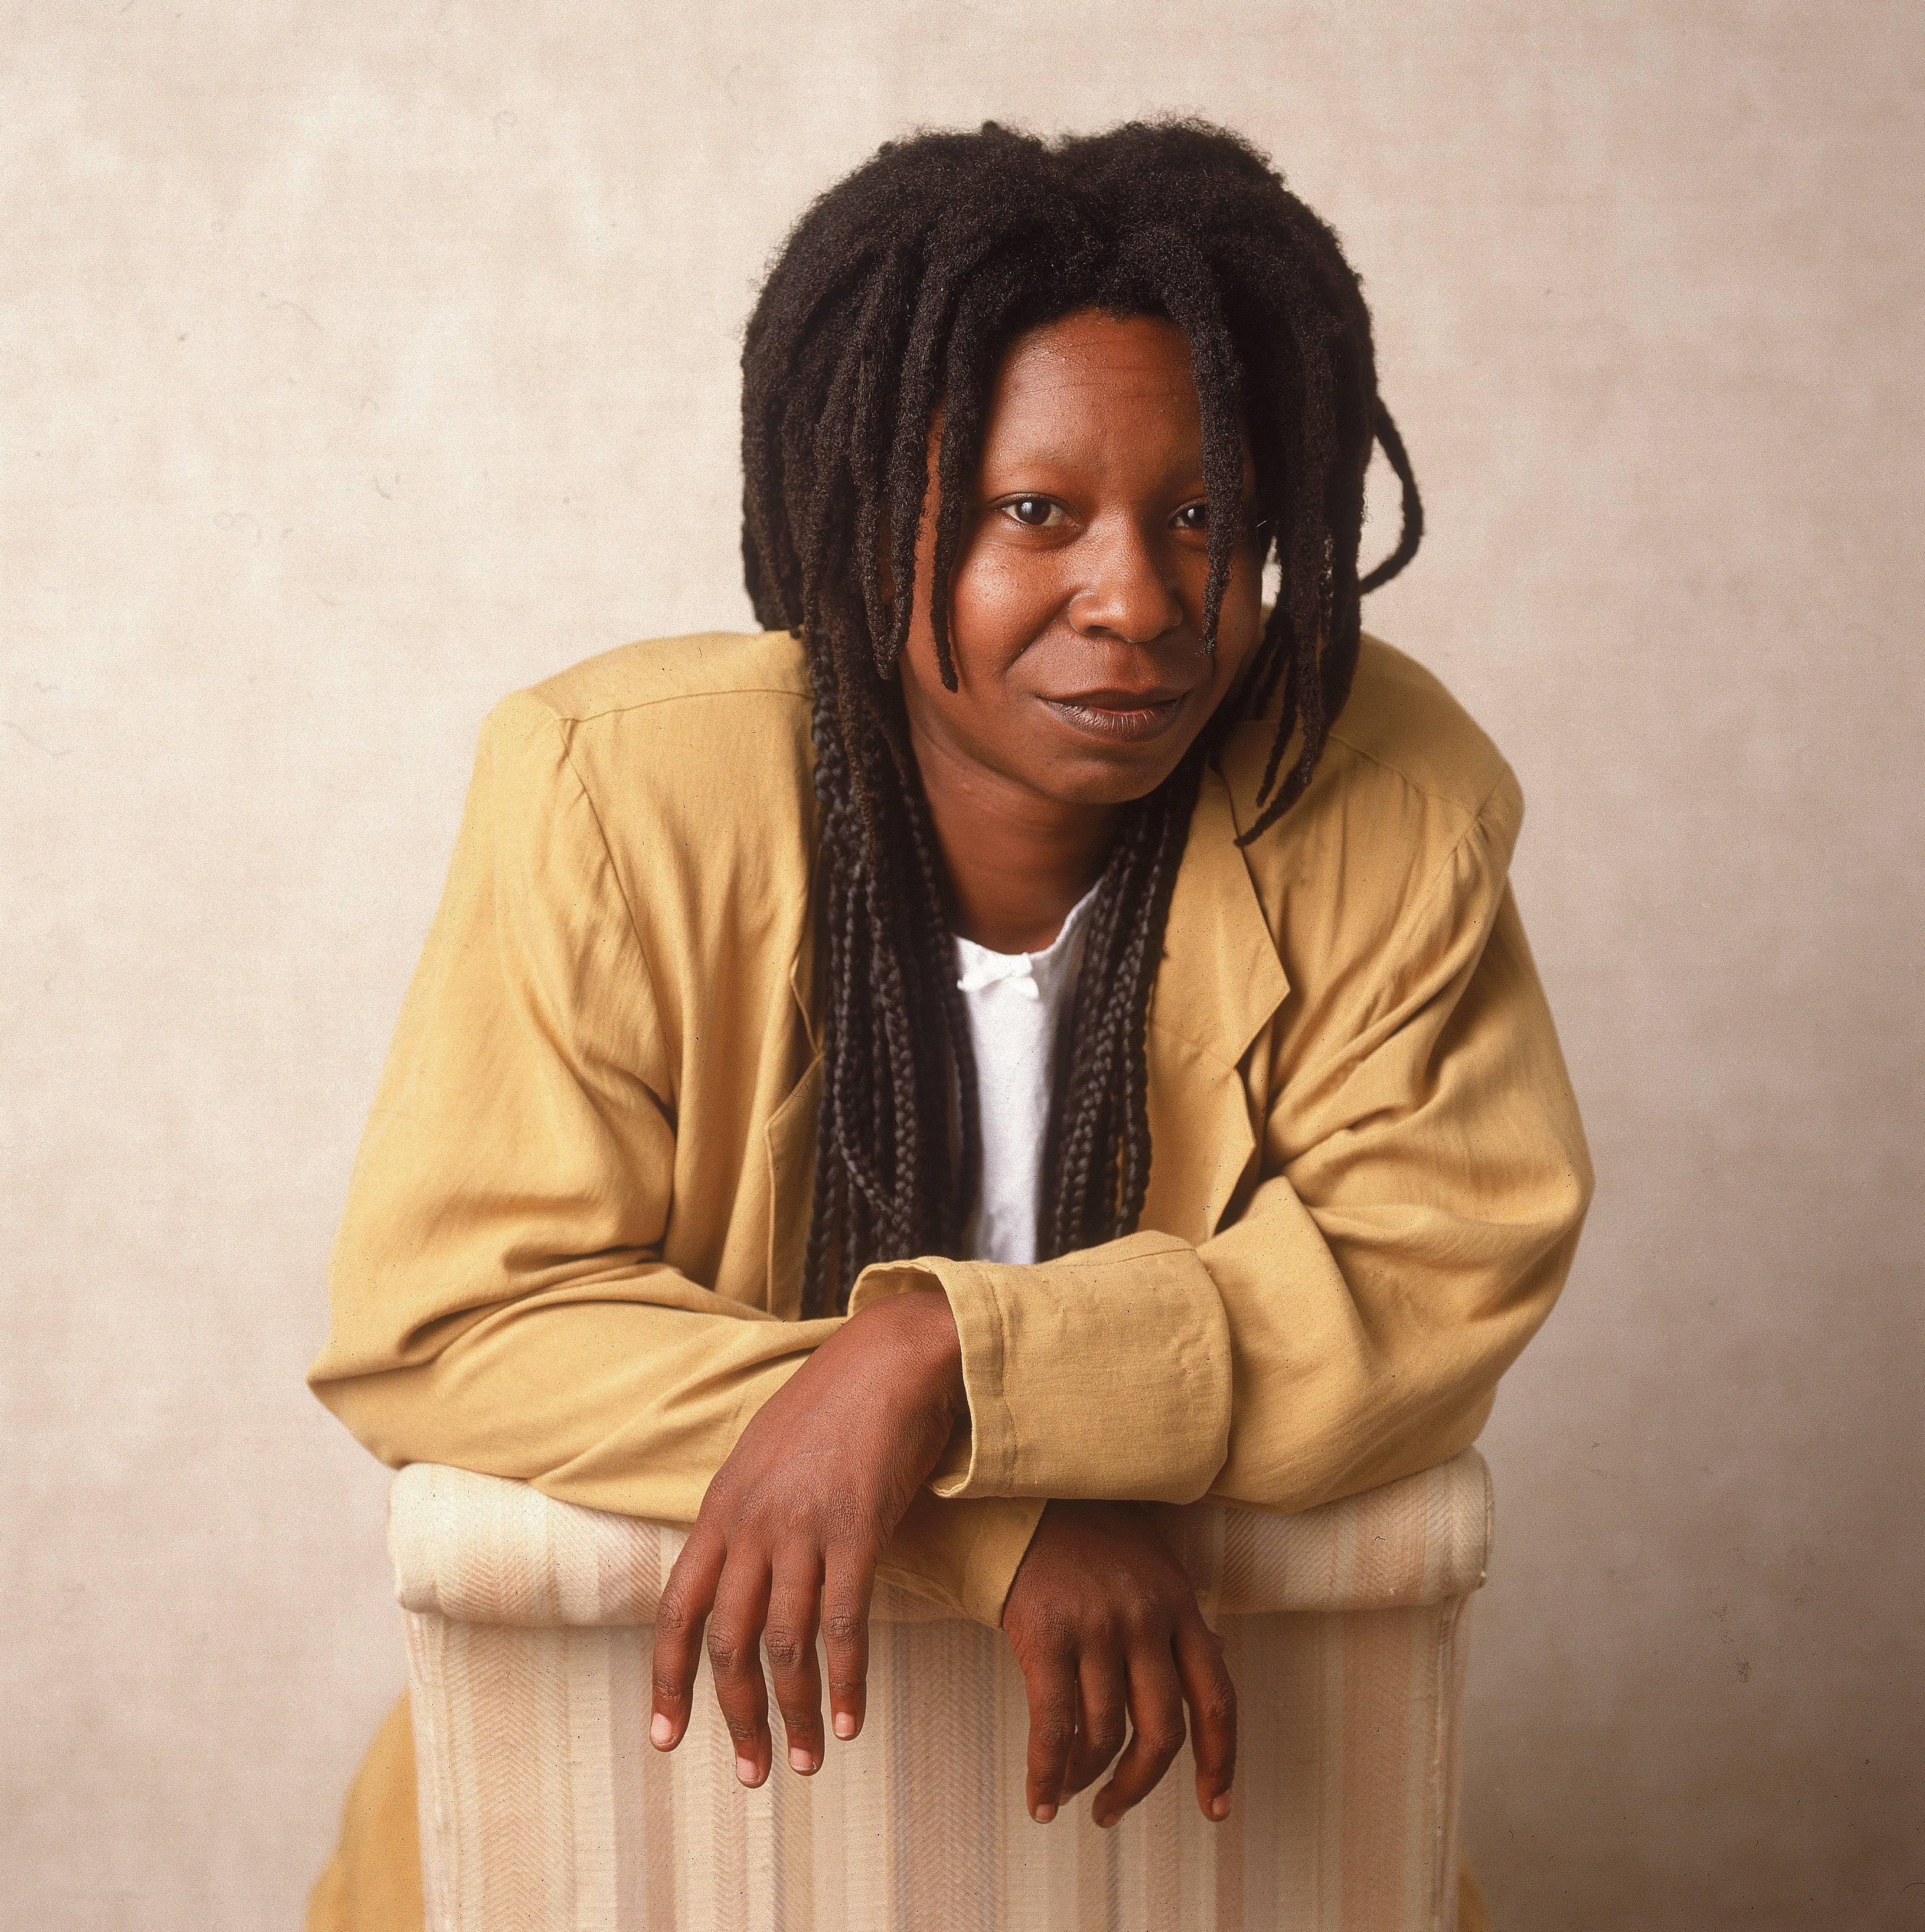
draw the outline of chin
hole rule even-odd
[[[1074,769],[1055,773],[1045,788],[1047,794],[1063,805],[1114,807],[1134,802],[1153,793],[1174,770],[1181,759],[1159,758],[1153,766],[1117,758],[1093,758],[1085,754]]]

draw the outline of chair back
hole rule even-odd
[[[679,1529],[556,1502],[529,1486],[428,1464],[404,1469],[391,1491],[389,1540],[408,1634],[428,1932],[1435,1932],[1456,1924],[1459,1742],[1467,1608],[1490,1548],[1490,1487],[1483,1460],[1471,1450],[1441,1466],[1299,1515],[1276,1517],[1203,1504],[1164,1510],[1162,1522],[1223,1643],[1240,1700],[1240,1756],[1231,1818],[1213,1826],[1197,1810],[1186,1750],[1150,1798],[1108,1832],[1090,1823],[1087,1798],[1038,1827],[1023,1806],[1028,1717],[1021,1676],[1001,1635],[887,1585],[876,1590],[865,1732],[806,1779],[777,1762],[761,1790],[742,1788],[703,1665],[688,1736],[670,1755],[648,1744],[649,1629],[657,1598],[685,1539]]]

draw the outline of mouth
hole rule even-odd
[[[1164,686],[1139,692],[1108,688],[1089,691],[1063,698],[1045,698],[1041,700],[1058,718],[1081,734],[1112,742],[1138,742],[1156,739],[1176,723],[1190,692]]]

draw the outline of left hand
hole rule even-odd
[[[757,1786],[768,1776],[771,1750],[760,1652],[765,1642],[792,1767],[806,1775],[820,1766],[823,1749],[816,1632],[824,1633],[832,1716],[838,1738],[855,1737],[865,1715],[868,1607],[877,1558],[966,1411],[958,1338],[945,1295],[920,1289],[877,1302],[847,1321],[752,1418],[707,1490],[694,1526],[662,1592],[654,1624],[652,1742],[672,1750],[685,1732],[705,1622],[717,1697],[735,1745],[738,1777]]]
[[[1228,1816],[1237,1748],[1237,1698],[1219,1641],[1202,1619],[1190,1580],[1159,1536],[1148,1510],[1138,1504],[1054,1500],[1048,1503],[1007,1596],[1002,1622],[1024,1677],[1031,1718],[1027,1803],[1037,1822],[1050,1822],[1066,1798],[1087,1786],[1115,1760],[1114,1774],[1093,1802],[1090,1815],[1098,1826],[1111,1826],[1157,1785],[1184,1742],[1187,1705],[1198,1807],[1213,1822]]]

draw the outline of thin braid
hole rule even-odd
[[[1120,1236],[1135,1228],[1147,1196],[1152,1149],[1147,1120],[1147,1023],[1165,928],[1203,766],[1201,759],[1186,759],[1186,783],[1177,786],[1166,800],[1147,886],[1143,920],[1134,934],[1122,979],[1129,988],[1129,1018],[1126,1028],[1125,1081],[1120,1108],[1126,1130],[1119,1152],[1122,1166],[1114,1234]]]

